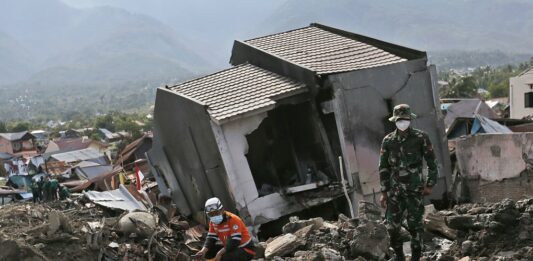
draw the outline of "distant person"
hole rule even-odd
[[[51,181],[50,179],[50,184],[49,189],[50,199],[52,200],[56,200],[58,199],[58,195],[59,183],[57,179],[52,179]]]
[[[394,260],[401,261],[405,260],[403,249],[403,243],[400,235],[401,225],[406,217],[409,232],[411,236],[411,243],[412,261],[420,260],[422,253],[422,243],[423,225],[422,220],[424,212],[423,196],[431,194],[432,188],[437,183],[438,171],[435,155],[428,135],[424,132],[411,127],[411,120],[417,116],[411,112],[409,105],[401,104],[394,107],[393,116],[389,120],[396,124],[396,130],[385,137],[382,143],[379,164],[379,172],[382,195],[380,201],[382,207],[386,207],[386,217],[391,246],[394,250],[396,256]],[[429,169],[426,182],[422,172],[424,158]]]
[[[59,198],[62,200],[64,200],[69,197],[70,193],[69,189],[65,186],[64,185],[60,185],[59,192]]]
[[[42,193],[44,202],[45,201],[49,201],[51,196],[50,191],[50,179],[47,175],[44,179],[42,187]]]
[[[41,198],[41,192],[37,181],[33,181],[31,185],[31,189],[33,198],[33,203],[35,203],[40,202]]]
[[[241,219],[236,215],[224,210],[221,201],[215,197],[207,200],[205,204],[205,212],[209,218],[209,231],[204,246],[193,258],[197,259],[205,257],[207,260],[224,261],[247,261],[252,260],[255,255],[255,249],[249,231]]]
[[[44,195],[43,189],[44,181],[44,177],[41,176],[38,182],[37,183],[39,191],[39,198],[42,202],[44,198],[43,194]]]

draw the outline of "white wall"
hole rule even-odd
[[[533,68],[527,72],[519,76],[510,78],[510,118],[522,118],[529,115],[533,115],[533,108],[525,108],[525,100],[524,95],[528,92],[533,92],[533,89],[527,84],[533,84]]]

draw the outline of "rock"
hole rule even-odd
[[[453,229],[461,230],[466,231],[475,227],[474,224],[475,216],[467,215],[458,215],[454,216],[449,216],[445,218],[446,224],[449,227]]]
[[[320,251],[320,255],[323,259],[325,261],[339,261],[343,260],[343,259],[338,251],[335,250],[330,248],[322,248]]]
[[[118,229],[123,233],[128,235],[133,233],[144,237],[148,237],[152,235],[156,227],[156,221],[155,217],[151,213],[145,212],[132,212],[125,215],[119,220],[118,225]]]
[[[463,255],[470,255],[472,253],[473,249],[473,242],[469,240],[465,240],[461,245],[461,251]]]
[[[458,260],[461,261],[470,261],[471,260],[469,256],[465,256],[467,257],[464,257]]]
[[[374,221],[368,221],[356,227],[354,238],[350,243],[350,252],[353,257],[362,256],[368,259],[375,259],[380,260],[384,258],[388,251],[389,243],[389,238],[387,230],[385,225],[378,223]]]
[[[0,236],[0,243],[1,247],[0,256],[0,260],[11,260],[34,261],[48,261],[49,259],[45,256],[37,249],[33,247],[27,245],[22,242],[11,240],[3,240]]]
[[[41,249],[46,247],[47,246],[43,243],[37,243],[39,244],[35,244],[34,247],[37,249]]]
[[[263,242],[259,242],[256,246],[255,253],[256,251],[255,259],[264,258],[265,252],[267,245],[267,243]]]
[[[485,207],[476,207],[474,208],[473,208],[467,211],[467,214],[471,215],[475,215],[487,213],[489,209]]]
[[[60,228],[61,229],[66,232],[71,232],[72,230],[69,221],[66,216],[62,213],[58,211],[51,211],[48,216],[48,228],[47,235],[50,236],[57,232]]]
[[[269,243],[268,244],[265,251],[265,256],[267,259],[276,256],[284,256],[294,252],[297,248],[304,245],[304,241],[294,235],[294,234],[290,233],[283,235],[276,238]]]
[[[309,225],[300,229],[293,234],[299,238],[307,238],[307,237],[312,231],[314,227],[314,225],[310,224],[312,225]]]
[[[494,217],[495,220],[505,225],[513,225],[517,220],[520,215],[520,212],[516,209],[515,204],[511,199],[505,199],[500,202],[494,205],[493,213],[495,214]]]
[[[531,214],[527,212],[524,213],[523,212],[519,219],[520,220],[520,224],[525,225],[531,225],[532,223]]]
[[[358,212],[358,218],[361,219],[371,220],[376,221],[380,221],[381,219],[381,210],[377,205],[370,202],[363,201],[359,201]]]
[[[290,217],[290,222],[282,227],[282,231],[284,234],[289,233],[294,233],[300,229],[310,225],[314,225],[313,229],[317,229],[323,226],[324,219],[320,218],[320,217],[307,220],[299,220],[298,217]]]

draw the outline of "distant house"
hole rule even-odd
[[[510,118],[522,118],[533,115],[533,67],[532,67],[515,77],[510,78],[510,100],[509,98],[510,106]]]
[[[114,133],[104,128],[103,128],[98,129],[98,130],[101,136],[104,141],[109,143],[119,141],[123,138],[122,137],[120,134]]]
[[[27,131],[22,132],[12,133],[0,133],[0,152],[15,154],[20,153],[26,151],[35,151],[36,149],[34,141],[36,137]]]
[[[50,155],[49,161],[63,161],[69,164],[76,164],[82,161],[90,161],[105,165],[105,164],[109,164],[109,160],[105,155],[101,153],[96,150],[89,148],[85,149],[79,150]]]
[[[49,140],[49,134],[47,131],[43,130],[36,130],[31,132],[31,133],[35,138],[35,142],[36,146],[39,146],[44,147],[48,144]]]
[[[82,133],[78,132],[79,131],[72,129],[71,129],[64,131],[60,131],[59,133],[61,138],[78,138],[82,136]]]
[[[48,146],[45,153],[61,152],[65,152],[78,150],[90,148],[94,149],[102,153],[107,152],[108,145],[104,143],[90,139],[86,137],[82,137],[78,138],[67,138],[63,139],[63,138],[49,142]]]

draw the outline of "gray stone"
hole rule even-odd
[[[289,233],[294,233],[299,230],[310,225],[313,225],[313,229],[317,229],[323,226],[324,219],[320,218],[314,218],[307,220],[299,220],[298,217],[290,217],[290,222],[285,225],[282,227],[282,231],[284,234]]]
[[[466,256],[471,254],[473,250],[473,242],[469,240],[465,240],[461,245],[461,250],[462,254]]]
[[[458,215],[454,216],[450,216],[446,217],[446,223],[450,228],[460,230],[466,231],[475,227],[474,225],[475,217],[476,216],[468,215]]]
[[[133,212],[127,214],[120,218],[118,225],[118,229],[123,233],[129,235],[134,233],[135,234],[144,237],[148,237],[152,235],[155,230],[156,226],[156,221],[155,216],[150,213],[146,212]]]
[[[269,243],[267,245],[265,252],[265,256],[267,259],[272,257],[279,256],[284,256],[294,252],[296,249],[305,244],[303,240],[295,236],[294,234],[289,233],[284,235],[277,237]]]
[[[356,228],[354,238],[350,243],[350,252],[352,256],[362,256],[368,259],[379,260],[383,259],[388,252],[389,244],[389,238],[386,227],[385,225],[378,223],[374,221],[368,221],[363,223]]]

